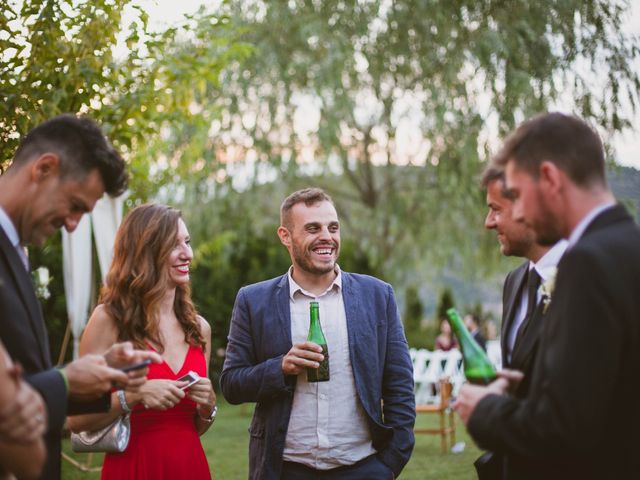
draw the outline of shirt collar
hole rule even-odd
[[[320,297],[324,295],[336,287],[339,291],[342,287],[342,276],[340,268],[336,263],[335,269],[336,277],[334,280],[323,293],[317,296],[305,290],[295,282],[292,276],[293,266],[290,267],[287,274],[288,275],[290,300],[295,301],[294,297],[295,293],[299,292],[307,296],[312,298],[316,298]]]
[[[568,244],[571,248],[580,239],[584,232],[595,217],[605,210],[615,205],[615,202],[607,202],[593,208],[578,224],[571,233],[568,239]]]
[[[0,228],[2,228],[9,239],[11,243],[16,249],[21,248],[20,243],[20,239],[17,231],[12,221],[8,215],[1,206],[0,209]]]
[[[530,261],[528,270],[535,269],[540,276],[543,283],[556,267],[567,248],[569,244],[567,240],[561,239],[550,249],[535,263]]]

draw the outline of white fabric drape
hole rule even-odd
[[[127,196],[123,195],[116,198],[112,198],[108,196],[103,197],[96,205],[91,215],[98,257],[101,273],[102,283],[105,279],[113,256],[113,248],[116,232],[122,220],[122,214],[124,201]]]
[[[79,340],[88,320],[91,295],[92,257],[92,224],[102,281],[104,281],[112,258],[115,234],[122,219],[123,206],[126,194],[114,199],[106,195],[98,201],[91,216],[84,215],[75,231],[70,234],[63,229],[62,233],[63,253],[63,271],[67,310],[73,337],[73,357],[77,359]]]
[[[75,231],[70,234],[63,228],[62,232],[64,288],[65,292],[68,318],[71,325],[71,329],[74,340],[73,347],[74,359],[78,354],[78,347],[79,339],[87,320],[91,287],[91,232],[90,217],[85,214],[81,219]]]

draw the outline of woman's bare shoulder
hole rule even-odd
[[[201,335],[202,335],[206,338],[210,336],[211,334],[211,327],[204,317],[197,315],[197,319]]]
[[[83,333],[80,346],[81,354],[88,353],[97,353],[105,350],[118,341],[118,329],[114,318],[111,314],[109,310],[104,304],[100,304],[94,310]]]

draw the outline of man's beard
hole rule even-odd
[[[538,190],[537,195],[538,208],[539,216],[530,224],[536,235],[536,242],[543,246],[551,246],[558,242],[563,237],[561,225],[549,207],[546,201],[540,192]]]
[[[296,263],[300,268],[306,272],[319,275],[329,273],[335,269],[335,264],[337,261],[339,251],[337,246],[333,243],[328,245],[336,251],[335,260],[329,264],[325,264],[321,267],[316,267],[310,259],[310,254],[306,251],[301,249],[293,242],[293,256]],[[316,246],[310,247],[315,248]]]

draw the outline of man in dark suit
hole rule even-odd
[[[0,415],[0,437],[6,441],[21,441],[15,436],[19,426],[48,422],[45,442],[48,452],[42,478],[60,479],[60,457],[61,431],[66,415],[103,411],[109,409],[110,395],[104,395],[115,385],[135,390],[145,382],[146,369],[126,374],[116,369],[148,357],[157,362],[162,360],[155,354],[133,350],[130,343],[116,344],[104,355],[88,355],[57,369],[51,366],[47,332],[31,281],[25,245],[40,245],[62,225],[70,232],[75,229],[82,215],[92,210],[96,202],[106,190],[110,195],[120,193],[126,185],[125,164],[108,142],[97,125],[89,119],[64,114],[38,125],[23,138],[11,165],[0,178],[0,319],[0,337],[12,359],[21,365],[25,373],[25,379],[43,397],[47,412],[35,413],[22,409]]]
[[[340,225],[332,200],[320,189],[312,188],[292,193],[282,204],[278,235],[290,254],[292,266],[283,276],[242,288],[238,293],[232,316],[225,361],[221,377],[222,392],[229,403],[257,402],[250,430],[250,478],[291,480],[317,478],[338,480],[357,479],[391,479],[398,476],[410,457],[414,443],[415,405],[411,362],[392,287],[375,278],[341,271],[337,264],[340,245]],[[309,326],[309,301],[319,301],[321,324],[329,347],[330,381],[314,384],[307,381],[306,368],[317,368],[323,359],[319,345],[306,341]]]
[[[525,397],[529,386],[542,323],[542,315],[541,296],[539,292],[540,283],[547,279],[556,267],[567,246],[566,240],[561,239],[554,245],[542,245],[536,242],[534,231],[522,221],[515,220],[512,215],[513,201],[505,195],[505,181],[503,169],[491,166],[483,173],[482,184],[487,193],[487,204],[489,211],[485,219],[485,228],[496,231],[501,253],[506,256],[524,257],[525,261],[515,269],[508,273],[503,286],[501,349],[503,368],[514,369],[522,372],[524,376],[515,393],[518,397]]]
[[[566,248],[566,240],[561,240],[552,247],[538,244],[535,240],[535,232],[523,222],[515,220],[512,215],[512,200],[505,195],[504,169],[491,166],[482,174],[482,185],[486,190],[487,205],[489,210],[485,219],[485,228],[496,231],[501,253],[506,256],[525,257],[525,261],[506,276],[503,289],[501,341],[501,354],[503,368],[514,369],[522,372],[524,376],[514,393],[517,398],[526,398],[532,376],[543,315],[540,295],[538,295],[539,283],[549,276],[550,268],[555,268]],[[491,452],[487,452],[474,463],[480,480],[502,478],[504,459],[502,455]]]
[[[625,400],[631,402],[640,395],[640,388],[634,378],[640,364],[640,230],[622,206],[617,204],[606,183],[604,153],[598,135],[583,121],[557,112],[536,117],[522,124],[507,140],[493,163],[506,169],[507,193],[514,199],[513,216],[526,222],[535,232],[538,243],[548,245],[566,237],[569,246],[558,266],[557,280],[545,282],[544,306],[547,310],[530,388],[524,399],[504,395],[509,383],[517,380],[517,375],[507,374],[487,387],[466,386],[461,389],[456,407],[471,434],[478,444],[506,455],[511,460],[505,474],[508,479],[570,478],[591,479],[614,478],[635,478],[640,470],[640,457],[637,453],[637,432],[640,428],[640,416],[634,408],[624,408]]]

